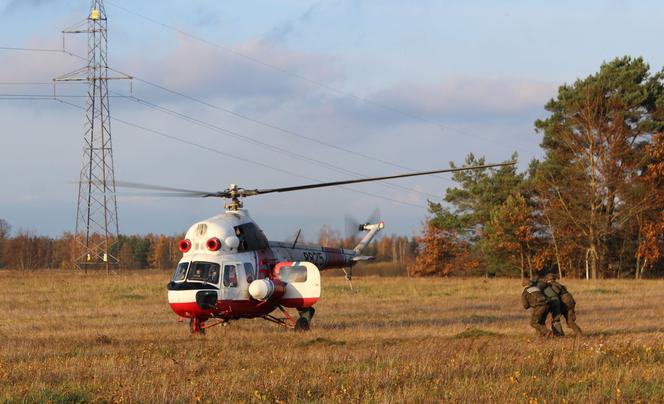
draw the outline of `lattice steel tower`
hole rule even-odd
[[[108,81],[114,79],[128,79],[132,77],[123,75],[114,77],[108,76],[107,41],[107,17],[102,0],[92,0],[88,17],[83,21],[63,31],[63,48],[64,46],[64,34],[88,33],[88,65],[53,80],[55,81],[87,81],[88,85],[82,167],[80,174],[75,236],[76,246],[74,253],[76,267],[84,270],[105,268],[108,272],[111,266],[118,263],[118,259],[110,251],[112,245],[116,240],[119,233],[118,215],[115,185],[108,89]]]

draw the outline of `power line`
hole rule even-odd
[[[163,86],[146,80],[139,77],[134,76],[134,79],[145,84],[184,98],[216,110],[218,110],[259,125],[281,132],[288,135],[316,143],[333,149],[351,154],[383,164],[411,171],[416,171],[415,169],[375,157],[314,138],[296,132],[240,113],[230,109],[224,108],[203,100]],[[445,177],[436,175],[435,177],[450,181]]]
[[[346,174],[354,175],[360,177],[367,176],[361,173],[343,168],[327,162],[294,152],[290,150],[261,141],[241,134],[236,132],[193,117],[189,115],[183,114],[134,96],[116,95],[108,95],[112,98],[125,98],[145,106],[184,120],[224,135],[233,137],[252,144],[302,160]],[[59,95],[55,96],[50,94],[4,94],[0,93],[0,99],[32,100],[41,99],[72,98],[88,98],[84,95]],[[433,198],[437,198],[440,196],[384,181],[383,185],[401,189],[427,196]]]
[[[126,98],[145,106],[179,118],[225,135],[234,137],[241,140],[284,154],[324,167],[343,173],[354,175],[360,177],[367,176],[361,173],[343,168],[330,163],[297,153],[287,149],[264,142],[241,134],[237,132],[218,126],[158,105],[134,96],[116,95],[109,95],[109,97],[116,98]],[[48,94],[43,95],[31,94],[0,94],[0,98],[5,97],[28,100],[37,99],[55,99],[56,96]],[[382,185],[414,192],[432,198],[437,198],[440,196],[429,193],[387,182],[383,182]],[[58,95],[57,98],[85,98],[88,96],[82,95]],[[150,85],[147,81],[140,79],[140,81]],[[183,97],[192,98],[183,93]],[[48,83],[35,82],[41,84],[52,84]],[[315,139],[302,136],[302,137],[313,140]],[[409,168],[399,166],[399,167],[410,170]],[[168,89],[155,85],[168,91]],[[440,177],[448,181],[448,178]],[[395,165],[388,162],[384,162],[388,164]],[[281,129],[275,126],[274,129]]]
[[[366,177],[366,175],[361,173],[340,167],[330,163],[297,153],[287,149],[277,146],[246,136],[239,133],[201,120],[169,109],[139,98],[132,96],[127,99],[148,107],[179,118],[189,122],[216,132],[228,136],[262,147],[266,149],[290,156],[323,167],[342,173],[362,177]],[[439,196],[395,184],[388,182],[384,182],[383,185],[401,189],[420,194],[433,198],[438,198]]]
[[[26,100],[30,101],[39,100],[45,100],[49,101],[55,99],[52,97],[48,98],[44,97],[14,97],[6,98],[2,96],[0,96],[0,100],[5,101],[17,101]]]
[[[56,49],[38,48],[34,48],[14,47],[0,46],[0,50],[22,51],[33,52],[49,52],[58,53],[62,53],[64,52],[60,49]]]
[[[235,111],[217,106],[208,102],[138,77],[134,77],[137,81],[171,93],[220,111],[225,112],[257,124],[300,138],[378,162],[408,170],[414,171],[414,169],[370,156],[291,131],[280,127],[239,113]],[[225,132],[227,134],[258,145],[309,161],[315,164],[324,166],[340,172],[349,173],[355,175],[362,176],[362,174],[336,166],[332,164],[295,153],[290,151],[240,134],[197,119],[190,116],[173,111],[133,96],[120,96],[118,97],[128,98],[138,102],[144,105],[178,117],[193,123],[198,124],[213,130]],[[85,60],[86,59],[78,55],[65,49],[60,50],[44,49],[14,48],[6,48],[13,50],[26,50],[56,52],[61,52],[77,58]],[[437,198],[439,196],[401,186],[396,184],[386,183],[387,185],[426,195],[433,198]],[[439,176],[435,176],[448,182],[449,179]],[[118,73],[125,74],[114,69],[110,68],[108,69]],[[62,97],[78,97],[76,96],[59,96]],[[51,99],[53,96],[43,96]],[[37,83],[40,84],[51,84],[49,83]]]
[[[145,84],[187,99],[209,107],[235,116],[271,129],[276,130],[289,135],[303,139],[331,148],[384,164],[411,171],[416,171],[415,169],[391,162],[336,145],[295,132],[264,121],[259,120],[226,108],[221,107],[203,100],[166,87],[139,77],[133,76],[132,78]],[[41,51],[47,51],[60,52],[83,60],[87,60],[85,58],[65,49],[56,50],[45,49]],[[39,49],[15,48],[7,48],[14,50],[32,50],[39,51]],[[113,68],[108,67],[108,69],[115,72],[126,76],[126,74]],[[449,182],[448,178],[436,174],[435,177]],[[428,193],[428,195],[436,198],[438,197]],[[413,190],[414,192],[422,193],[421,191]]]
[[[197,143],[153,129],[112,116],[110,118],[114,121],[138,129],[194,147],[237,160],[256,165],[272,170],[278,171],[286,174],[316,182],[324,182],[315,178],[306,176],[256,161],[242,157],[208,146]],[[422,209],[426,210],[429,208],[422,206],[384,196],[363,191],[343,186],[339,187],[350,191],[368,196]],[[51,99],[84,111],[85,107],[57,98]]]
[[[209,107],[235,116],[240,118],[286,134],[313,142],[341,151],[384,164],[411,171],[417,171],[414,169],[377,158],[336,145],[329,143],[307,136],[295,132],[248,116],[229,109],[218,106],[197,98],[144,79],[134,76],[132,78],[145,84],[187,99]],[[427,195],[434,198],[438,198],[438,196],[420,191],[411,189],[394,184],[390,184],[397,187],[404,188],[414,192]],[[85,60],[83,57],[67,50],[63,48],[62,52],[69,55],[80,59]],[[126,76],[126,74],[115,69],[108,67],[109,70]],[[449,182],[448,178],[437,175],[434,176]],[[302,158],[311,159],[305,156],[302,156]],[[363,175],[356,172],[355,175]],[[347,172],[353,173],[351,170]]]
[[[14,97],[18,98],[23,97],[28,97],[38,99],[44,99],[67,98],[87,98],[87,95],[65,95],[41,94],[4,94],[0,93],[0,97],[5,97],[10,99]],[[109,95],[109,97],[116,98],[128,98],[131,96],[121,95]]]
[[[18,85],[16,86],[25,85],[52,85],[52,82],[0,82],[0,85],[5,85],[9,86]]]

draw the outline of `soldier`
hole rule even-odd
[[[546,297],[542,291],[537,285],[540,279],[536,276],[531,279],[529,284],[524,289],[521,296],[521,299],[524,309],[532,308],[530,324],[537,331],[540,336],[547,337],[552,333],[544,326],[549,307],[548,306]]]
[[[560,299],[549,283],[540,280],[538,283],[538,286],[542,291],[545,296],[552,319],[551,328],[555,336],[565,336],[560,322],[561,314],[561,306]]]
[[[559,297],[561,301],[561,313],[564,317],[568,326],[574,330],[575,336],[579,336],[583,335],[580,327],[576,324],[575,301],[572,295],[564,285],[560,284],[557,280],[557,276],[553,273],[548,273],[545,278],[546,282],[550,285],[553,290]]]

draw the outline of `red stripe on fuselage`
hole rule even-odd
[[[263,302],[255,300],[221,300],[217,301],[217,309],[207,310],[201,309],[196,302],[169,303],[172,310],[179,316],[189,318],[204,318],[217,317],[230,319],[259,317],[268,314],[274,310],[278,304],[292,308],[304,308],[313,306],[318,300],[318,298],[292,298],[290,299],[282,299],[276,302]]]
[[[313,306],[320,298],[288,298],[279,300],[279,304],[285,307],[296,308],[305,308]]]
[[[253,300],[221,300],[217,301],[217,308],[205,310],[201,309],[196,302],[190,302],[170,303],[171,309],[180,316],[189,318],[196,317],[220,317],[229,319],[234,318],[249,318],[261,316],[269,313],[276,307],[276,303],[266,302],[262,302]]]

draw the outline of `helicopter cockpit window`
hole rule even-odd
[[[235,227],[235,232],[240,242],[238,249],[239,252],[246,251],[261,250],[269,247],[269,243],[262,230],[254,223],[246,223]]]
[[[237,276],[236,267],[235,265],[231,265],[230,264],[224,266],[223,284],[225,287],[236,287],[238,283],[237,282]]]
[[[189,262],[182,262],[178,264],[178,265],[173,276],[172,281],[177,282],[183,281],[186,277],[186,273],[189,265]]]
[[[279,272],[279,276],[281,281],[289,283],[306,282],[307,278],[307,268],[303,266],[291,266],[287,267],[282,267]]]
[[[193,281],[215,283],[219,282],[218,281],[220,265],[219,264],[206,262],[193,262],[191,266],[186,280]]]
[[[216,264],[214,264],[214,267],[210,268],[208,277],[207,282],[209,282],[214,284],[218,284],[220,275],[219,272],[219,266]]]
[[[253,265],[250,263],[244,263],[244,267],[247,283],[252,283],[255,278],[256,277]]]

